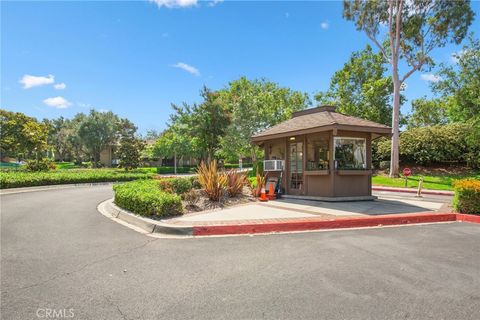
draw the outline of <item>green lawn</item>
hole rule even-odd
[[[57,169],[73,169],[80,168],[80,166],[75,164],[74,162],[55,162]]]
[[[452,182],[458,179],[471,178],[480,179],[480,172],[476,171],[468,174],[458,175],[423,175],[424,179],[423,188],[427,189],[442,190],[453,190]],[[377,186],[400,187],[405,187],[405,178],[390,178],[386,176],[377,175],[372,177],[372,184]],[[417,188],[419,180],[421,176],[419,175],[415,175],[408,178],[408,188]]]

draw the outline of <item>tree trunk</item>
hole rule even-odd
[[[212,152],[213,154],[212,150],[208,149],[207,152],[207,162],[210,164],[212,161],[213,157]]]
[[[251,150],[252,163],[256,163],[257,159],[256,157],[256,153],[255,146],[253,146],[252,145]]]
[[[93,167],[96,168],[98,167],[100,156],[100,152],[94,152],[93,161]]]
[[[389,176],[393,178],[399,176],[399,122],[400,102],[400,98],[401,82],[398,75],[398,67],[394,66],[393,75],[394,92],[393,101],[392,127],[391,153],[390,170]]]
[[[177,172],[177,160],[176,151],[174,154],[174,173],[176,176]]]

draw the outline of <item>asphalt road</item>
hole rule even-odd
[[[59,314],[71,319],[372,319],[480,319],[480,225],[458,223],[357,230],[214,238],[180,239],[158,239],[145,236],[105,218],[96,211],[96,204],[112,196],[111,186],[98,186],[5,195],[1,196],[1,319],[36,319]]]

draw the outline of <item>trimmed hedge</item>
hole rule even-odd
[[[175,170],[174,171],[174,167],[166,166],[161,166],[163,167],[158,167],[156,168],[156,172],[159,174],[173,174]],[[194,173],[196,169],[196,167],[177,167],[177,174],[186,173]]]
[[[224,163],[223,166],[226,169],[235,169],[239,168],[239,164],[237,163]],[[253,166],[253,164],[251,163],[243,163],[242,166],[242,168],[252,168]]]
[[[112,182],[129,181],[139,179],[151,178],[155,174],[136,171],[127,171],[116,169],[73,169],[69,170],[61,170],[45,172],[6,171],[0,171],[0,189],[23,187],[65,184],[85,183],[108,182]]]
[[[119,207],[126,209],[143,216],[152,216],[163,217],[174,216],[183,214],[183,209],[180,196],[162,191],[157,180],[139,180],[137,181],[129,182],[122,184],[114,185],[113,189],[115,194],[114,201]]]
[[[472,214],[480,214],[480,180],[474,179],[465,179],[463,180],[459,180],[454,182],[454,186],[455,194],[453,201],[453,205],[456,211],[461,213]]]
[[[180,195],[185,194],[183,193],[187,192],[192,189],[192,179],[188,178],[184,178],[178,177],[180,178],[162,178],[158,179],[159,186],[161,190],[166,192],[173,193]]]

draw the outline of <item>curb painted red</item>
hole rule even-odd
[[[454,213],[423,213],[419,214],[408,214],[386,215],[371,217],[364,217],[344,218],[333,220],[303,220],[273,223],[244,224],[232,225],[193,226],[193,235],[203,236],[208,235],[245,234],[297,231],[303,231],[329,229],[351,228],[372,227],[390,225],[399,225],[425,223],[457,221],[457,215]]]
[[[461,222],[465,222],[476,223],[480,224],[480,215],[465,214],[461,214],[460,213],[456,214],[456,220]]]
[[[413,193],[417,193],[417,190],[412,189],[400,188],[383,187],[379,186],[372,186],[372,190],[377,191],[387,191],[394,192]],[[454,191],[441,191],[423,190],[421,194],[438,195],[450,196],[454,195]]]

